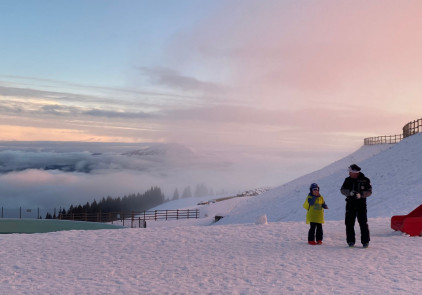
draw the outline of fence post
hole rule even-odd
[[[131,215],[131,228],[135,227],[134,226],[134,213],[132,210]]]

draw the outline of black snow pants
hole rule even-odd
[[[356,240],[355,239],[355,232],[354,228],[356,219],[357,218],[360,227],[361,237],[361,244],[368,244],[370,240],[370,236],[368,223],[367,216],[367,208],[366,199],[353,199],[346,201],[346,212],[345,216],[346,234],[348,244],[355,244]]]
[[[322,225],[323,224],[319,223],[310,222],[310,228],[308,234],[308,241],[315,241],[315,237],[316,239],[316,241],[322,241],[323,239],[323,232]],[[316,232],[316,237],[315,234],[315,230]]]

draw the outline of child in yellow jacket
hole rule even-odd
[[[307,211],[306,218],[306,223],[311,225],[308,234],[308,244],[313,245],[321,245],[323,238],[323,232],[322,225],[324,222],[324,209],[328,209],[328,207],[325,203],[323,196],[319,192],[319,187],[316,183],[312,183],[310,187],[310,191],[307,197],[303,206]],[[314,241],[316,237],[316,242]]]

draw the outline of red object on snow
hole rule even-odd
[[[399,215],[391,217],[391,228],[397,231],[401,231],[410,235],[411,236],[422,236],[422,205],[421,205],[406,215]]]

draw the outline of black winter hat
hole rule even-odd
[[[354,173],[358,173],[362,170],[361,169],[358,165],[355,164],[353,164],[348,167],[348,171]]]
[[[310,191],[312,191],[314,189],[318,189],[319,191],[319,187],[316,183],[312,183],[310,186]]]

